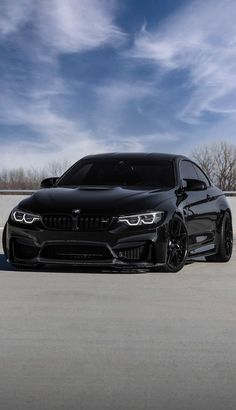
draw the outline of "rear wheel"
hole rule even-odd
[[[169,228],[169,232],[167,244],[167,255],[166,264],[157,269],[158,271],[171,272],[177,272],[182,269],[185,264],[188,252],[188,237],[187,230],[183,221],[180,217],[176,216],[170,221]]]
[[[227,211],[224,216],[222,221],[220,234],[219,245],[217,254],[208,256],[206,258],[207,261],[214,262],[226,262],[230,260],[232,254],[233,244],[233,235],[232,222],[230,214]]]

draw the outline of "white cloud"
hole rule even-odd
[[[127,103],[131,101],[139,101],[152,94],[153,92],[152,84],[139,81],[128,82],[116,81],[112,81],[105,85],[96,87],[95,91],[99,97],[104,102],[109,105],[112,104],[114,108],[116,108]]]
[[[1,5],[0,30],[1,37],[3,38],[22,29],[26,23],[31,24],[35,36],[34,41],[38,39],[38,47],[43,47],[43,53],[53,53],[57,54],[64,53],[79,52],[93,49],[102,45],[107,44],[115,45],[120,43],[124,39],[124,35],[114,23],[114,17],[115,11],[113,6],[114,2],[109,2],[109,0],[49,0],[38,0],[34,2],[31,0],[2,0]],[[31,40],[29,38],[29,46]]]
[[[69,119],[53,110],[48,100],[47,104],[44,97],[41,99],[32,97],[31,99],[17,98],[8,93],[1,97],[5,103],[4,107],[1,111],[0,116],[0,123],[15,126],[18,131],[17,139],[13,140],[7,138],[1,142],[1,167],[12,168],[19,166],[28,167],[42,167],[55,161],[65,161],[72,163],[85,155],[95,153],[119,151],[144,151],[144,145],[134,137],[120,140],[120,138],[109,135],[111,139],[108,144],[107,136],[101,136],[97,133],[95,134],[90,130],[82,128],[77,120]],[[27,138],[19,126],[23,126],[33,134],[35,139]]]
[[[201,0],[192,2],[164,21],[155,32],[150,33],[145,28],[137,35],[132,53],[133,57],[149,60],[160,67],[166,72],[177,69],[188,70],[189,75],[185,85],[190,96],[189,100],[179,115],[182,120],[192,123],[198,120],[202,113],[208,111],[231,114],[236,112],[236,99],[233,95],[236,91],[236,2],[232,0],[211,0],[205,1]]]
[[[2,124],[6,124],[16,128],[18,134],[17,139],[12,140],[7,138],[1,142],[1,167],[13,168],[18,166],[29,167],[33,166],[42,167],[51,162],[65,160],[71,164],[83,156],[89,154],[105,152],[121,151],[126,152],[141,152],[147,150],[152,151],[155,144],[164,142],[171,144],[179,140],[177,133],[159,133],[124,136],[112,133],[112,129],[106,134],[90,130],[82,127],[77,119],[69,119],[61,114],[54,110],[50,103],[50,99],[46,100],[45,96],[36,98],[34,97],[26,99],[20,96],[17,97],[8,91],[2,96],[3,102],[0,114],[0,120]],[[24,133],[21,126],[28,130],[30,135],[34,135],[34,139],[28,138]]]
[[[107,151],[106,141],[93,134],[92,130],[81,125],[81,118],[70,119],[64,111],[67,106],[67,94],[73,94],[73,86],[70,81],[62,78],[58,72],[58,55],[65,53],[78,53],[91,50],[101,46],[119,46],[126,36],[114,22],[117,10],[115,0],[20,0],[1,0],[0,30],[0,42],[12,44],[17,51],[17,58],[22,62],[20,70],[9,63],[9,72],[6,66],[5,77],[0,78],[0,121],[2,125],[12,127],[6,136],[5,140],[1,139],[1,167],[26,166],[34,165],[41,166],[53,160],[68,159],[72,162],[86,154]],[[110,150],[117,149],[117,143],[108,145]],[[17,131],[17,138],[13,135]]]
[[[60,52],[78,52],[95,48],[105,44],[116,44],[123,39],[123,34],[113,22],[113,13],[109,6],[109,1],[93,0],[70,0],[64,1],[52,0],[50,9],[47,0],[41,0],[41,6],[38,10],[36,23],[38,28],[39,34],[44,44]]]
[[[31,17],[31,15],[33,8],[33,3],[29,0],[1,0],[1,4],[0,8],[1,12],[0,17],[0,39],[13,33],[20,29]]]
[[[1,150],[1,168],[9,168],[24,167],[25,169],[33,167],[43,168],[49,164],[67,161],[66,163],[71,164],[86,155],[91,154],[95,154],[105,152],[115,152],[119,151],[128,152],[135,152],[144,151],[144,145],[136,141],[130,141],[130,139],[120,141],[115,139],[109,145],[105,139],[100,139],[88,132],[82,132],[78,130],[73,136],[71,133],[71,123],[67,129],[68,124],[64,124],[63,134],[69,132],[68,138],[64,138],[59,142],[60,135],[58,135],[58,141],[56,141],[55,135],[51,140],[47,133],[47,138],[45,141],[41,140],[38,142],[28,142],[25,140],[19,138],[15,143],[11,142],[2,145]],[[62,126],[62,121],[60,118],[59,122]]]

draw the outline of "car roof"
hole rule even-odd
[[[127,153],[118,152],[114,152],[112,153],[104,153],[92,155],[89,155],[82,158],[83,159],[110,158],[119,159],[130,159],[128,160],[137,159],[151,159],[156,160],[154,159],[163,160],[168,160],[172,161],[173,160],[184,159],[188,159],[188,158],[182,155],[166,153],[131,153],[133,152]]]

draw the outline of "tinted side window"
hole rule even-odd
[[[185,160],[181,162],[180,167],[180,175],[182,179],[198,179],[198,176],[195,170],[193,164],[189,161],[185,161]]]
[[[207,177],[203,172],[197,165],[193,164],[195,170],[198,176],[198,179],[206,183],[207,186],[210,186],[210,183],[208,178]]]

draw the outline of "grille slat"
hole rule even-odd
[[[77,229],[80,231],[103,231],[109,229],[111,225],[112,221],[112,217],[108,216],[94,215],[81,215],[77,217],[73,217],[69,215],[44,215],[42,218],[42,222],[46,229],[70,231]]]
[[[49,215],[45,215],[47,216],[43,216],[42,219],[44,225],[47,229],[64,230],[72,230],[72,217],[68,216],[63,216],[57,215],[59,216]]]
[[[107,229],[111,226],[112,219],[111,217],[101,216],[95,216],[91,215],[93,216],[80,216],[77,221],[77,228],[81,231],[102,231]]]

